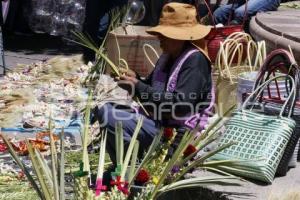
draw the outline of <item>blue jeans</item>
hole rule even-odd
[[[216,24],[220,23],[225,24],[227,23],[232,12],[233,10],[233,15],[231,20],[234,20],[239,23],[242,23],[243,21],[244,16],[245,12],[245,4],[242,3],[244,2],[238,1],[234,5],[230,4],[226,5],[220,7],[213,13]],[[280,4],[280,0],[248,0],[247,11],[248,18],[254,16],[258,12],[263,12],[276,10]]]
[[[115,105],[108,103],[100,107],[101,108],[96,107],[93,112],[94,116],[98,121],[101,127],[107,129],[107,142],[106,149],[109,154],[111,159],[114,164],[116,164],[115,139],[115,128],[116,122],[120,121],[122,122],[124,141],[124,145],[125,151],[128,147],[130,142],[138,120],[138,118],[143,115],[117,108]],[[144,117],[143,124],[137,138],[140,143],[139,148],[140,146],[140,153],[143,153],[151,144],[155,136],[159,131],[158,127],[154,121],[148,118]],[[125,157],[125,152],[124,155]]]

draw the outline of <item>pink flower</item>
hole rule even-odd
[[[6,144],[2,143],[0,143],[0,152],[4,152],[8,149],[7,148]]]

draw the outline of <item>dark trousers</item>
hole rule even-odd
[[[103,37],[105,36],[108,27],[104,28],[100,33],[99,31],[99,27],[100,21],[112,8],[125,5],[127,1],[125,0],[87,0],[86,5],[86,12],[85,21],[83,27],[83,32],[89,35],[92,39],[94,41],[99,45],[102,43]],[[86,48],[84,48],[84,59],[87,61],[93,61],[95,58],[95,52]]]
[[[122,122],[124,141],[124,149],[125,147],[124,155],[125,157],[126,151],[128,147],[135,129],[138,120],[142,115],[134,112],[130,112],[125,110],[119,109],[113,104],[108,103],[98,108],[97,106],[94,111],[94,116],[98,121],[101,127],[107,129],[107,143],[106,149],[109,154],[111,159],[114,164],[116,164],[115,140],[115,126],[118,121]],[[140,155],[150,146],[155,136],[159,131],[159,129],[154,121],[150,119],[143,116],[144,118],[142,127],[139,133],[137,138],[140,143],[139,148],[140,146]]]

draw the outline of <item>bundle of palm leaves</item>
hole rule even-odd
[[[121,22],[123,18],[127,11],[127,7],[125,6],[120,8],[118,7],[113,9],[108,13],[111,20],[107,32],[100,45],[99,47],[90,37],[78,32],[73,32],[76,39],[74,40],[69,40],[71,41],[92,50],[96,53],[96,61],[85,80],[86,85],[90,85],[90,86],[94,87],[100,75],[104,73],[106,68],[107,64],[112,68],[114,73],[118,74],[118,72],[117,68],[114,63],[113,63],[107,58],[106,54],[106,50],[104,47],[107,38],[110,31],[111,31],[121,24]]]
[[[163,159],[161,163],[156,162],[151,168],[159,168],[160,173],[156,175],[156,181],[149,181],[146,186],[140,193],[136,194],[135,199],[155,199],[162,194],[169,191],[190,187],[198,187],[213,184],[221,183],[226,185],[226,183],[236,183],[237,178],[232,176],[222,177],[199,177],[186,180],[182,180],[185,174],[195,168],[207,169],[228,175],[227,173],[218,169],[219,166],[232,166],[236,161],[208,162],[206,160],[215,154],[232,145],[232,143],[222,146],[206,154],[204,154],[193,159],[199,151],[218,138],[218,129],[223,125],[224,119],[219,118],[210,125],[204,133],[195,139],[195,135],[197,128],[191,131],[187,131],[183,137],[177,149],[169,159]],[[104,130],[101,137],[98,170],[96,182],[93,189],[89,189],[90,171],[90,166],[89,157],[87,153],[88,129],[84,128],[83,136],[83,155],[81,173],[79,184],[74,188],[78,193],[79,199],[109,199],[127,199],[127,190],[134,186],[136,178],[141,170],[152,164],[154,159],[161,158],[161,156],[156,156],[162,147],[161,143],[162,137],[162,130],[155,138],[152,144],[141,162],[137,162],[137,156],[139,149],[139,145],[137,138],[143,123],[143,118],[140,118],[132,137],[126,154],[124,154],[124,150],[122,127],[122,123],[117,123],[115,135],[116,141],[116,153],[117,167],[114,173],[115,182],[120,183],[110,191],[105,191],[102,183],[104,171],[106,142],[107,134]],[[191,144],[195,146],[195,150],[189,156],[184,156],[185,149]],[[88,127],[89,109],[88,107],[85,112],[86,121],[85,127]],[[172,171],[175,166],[180,169],[174,174]],[[82,187],[87,189],[82,191]],[[172,175],[171,180],[169,175]]]

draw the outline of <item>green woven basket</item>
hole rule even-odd
[[[275,174],[277,168],[283,154],[286,146],[295,128],[296,122],[290,118],[291,112],[291,108],[287,117],[283,116],[283,111],[287,109],[288,102],[295,101],[295,86],[294,81],[290,76],[280,75],[264,83],[251,94],[244,103],[242,109],[234,111],[232,117],[226,124],[226,129],[219,144],[220,146],[228,143],[232,141],[236,141],[238,145],[234,145],[224,150],[212,157],[213,160],[237,160],[242,161],[233,168],[229,167],[220,167],[224,170],[234,174],[258,180],[269,183],[273,181]],[[246,105],[249,104],[250,99],[254,99],[260,96],[259,95],[269,83],[274,80],[283,77],[291,79],[293,87],[289,96],[282,108],[279,116],[269,116],[260,113],[256,113],[251,110],[246,110]]]

